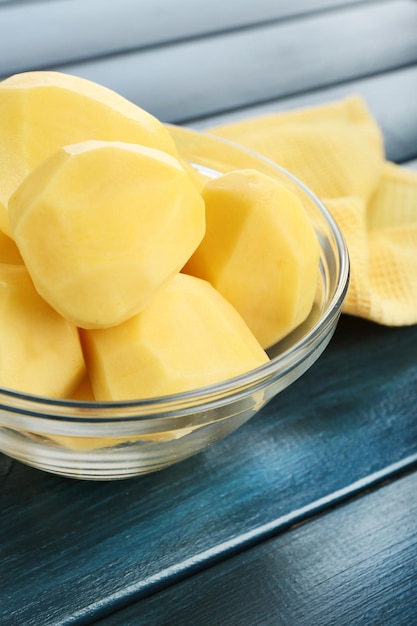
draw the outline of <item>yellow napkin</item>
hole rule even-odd
[[[210,129],[209,132],[241,144],[275,161],[295,175],[316,193],[332,213],[344,236],[349,250],[351,266],[350,286],[342,311],[387,325],[397,326],[417,324],[417,173],[398,166],[385,160],[382,134],[361,97],[353,96],[342,101],[284,113],[278,113],[245,120]]]

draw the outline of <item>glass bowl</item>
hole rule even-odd
[[[296,380],[316,361],[330,340],[337,324],[348,285],[349,263],[345,243],[334,221],[322,203],[298,180],[269,160],[224,140],[183,128],[168,126],[178,147],[181,157],[202,176],[211,177],[239,168],[255,168],[282,181],[301,196],[318,235],[321,251],[317,291],[313,308],[307,320],[290,335],[269,350],[270,362],[248,373],[227,381],[190,392],[140,401],[114,402],[87,402],[49,399],[0,388],[0,451],[22,462],[49,472],[80,479],[110,480],[131,477],[159,470],[193,455],[226,436],[246,422],[272,398]]]

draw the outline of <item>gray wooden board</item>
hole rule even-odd
[[[415,521],[417,514],[417,471],[366,496],[352,501],[286,533],[240,554],[189,579],[98,622],[98,626],[178,626],[182,625],[239,626],[397,626],[410,626],[416,623],[417,607],[417,529]]]
[[[16,2],[0,0],[0,75],[8,74],[58,63],[66,63],[119,53],[148,46],[154,46],[190,37],[195,37],[229,29],[237,29],[264,22],[284,19],[306,13],[353,4],[358,4],[358,0],[301,0],[259,0],[255,3],[249,0],[242,0],[238,2],[182,0],[180,9],[177,0],[72,0]]]
[[[271,113],[318,105],[341,99],[355,94],[363,97],[370,111],[380,126],[383,132],[387,158],[394,161],[403,162],[417,156],[417,66],[414,66],[358,80],[349,81],[337,86],[314,90],[305,94],[275,100],[256,106],[250,106],[204,119],[187,121],[187,125],[197,130],[204,131],[216,126],[231,123],[240,119],[259,116]]]
[[[302,19],[274,24],[237,32],[226,33],[206,38],[85,63],[54,67],[93,80],[110,87],[149,111],[164,121],[176,122],[229,110],[320,88],[417,63],[417,3],[412,0],[399,0],[343,9]],[[392,33],[402,33],[394,38]]]

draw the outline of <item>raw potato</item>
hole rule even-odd
[[[83,328],[102,328],[119,324],[143,309],[154,295],[178,272],[201,241],[205,230],[205,215],[204,202],[188,175],[175,158],[161,151],[129,143],[90,141],[62,148],[47,159],[27,177],[10,199],[9,212],[13,235],[38,292],[66,319]]]
[[[142,441],[145,443],[150,441],[155,443],[168,441],[180,438],[191,433],[193,429],[189,428],[183,428],[172,431],[167,431],[158,433],[146,434],[130,437],[91,437],[55,435],[49,435],[48,438],[59,445],[72,450],[80,452],[84,452],[121,445],[126,445],[131,442]],[[80,385],[72,395],[70,399],[83,402],[94,402],[95,399],[89,378],[85,376]]]
[[[202,194],[206,205],[206,234],[202,242],[185,266],[183,271],[207,280],[237,309],[262,346],[266,349],[281,339],[305,320],[312,308],[318,279],[319,245],[316,235],[303,206],[297,196],[276,180],[254,170],[238,170],[207,182]]]
[[[58,314],[38,295],[24,266],[5,264],[0,264],[0,386],[23,392],[50,397],[62,398],[70,396],[78,386],[85,373],[85,366],[77,329]]]
[[[84,402],[94,401],[95,400],[93,392],[89,378],[87,374],[86,374],[78,386],[75,390],[71,395],[70,399],[73,400]]]
[[[208,179],[201,173],[197,170],[184,159],[180,159],[181,164],[188,174],[195,185],[198,191],[201,193]]]
[[[82,331],[81,336],[88,370],[95,397],[99,400],[119,400],[148,398],[183,392],[222,381],[241,374],[268,362],[268,357],[233,307],[208,282],[179,273],[152,301],[144,311],[120,325],[109,329]]]
[[[125,445],[139,441],[143,442],[160,443],[179,439],[191,433],[194,430],[190,428],[184,428],[171,431],[167,431],[159,433],[145,434],[137,436],[127,437],[87,437],[71,436],[49,435],[48,438],[63,447],[79,452],[85,452],[117,446]]]
[[[269,362],[265,349],[284,337],[307,317],[314,300],[318,272],[319,248],[316,236],[300,200],[279,182],[253,170],[239,170],[211,181],[179,157],[168,129],[150,114],[107,88],[83,79],[57,72],[30,72],[15,75],[0,84],[0,385],[39,395],[86,401],[136,400],[183,392],[227,380]],[[50,436],[55,443],[80,451],[127,443],[126,438]],[[129,440],[164,441],[189,434],[190,428],[179,431],[140,435]],[[206,280],[178,272],[182,269]]]
[[[8,199],[29,172],[43,160],[63,146],[91,139],[137,143],[165,151],[173,155],[177,154],[174,143],[167,129],[155,117],[111,90],[87,80],[59,72],[39,71],[17,74],[0,82],[0,230],[10,235],[7,211]]]
[[[6,235],[0,230],[0,263],[12,264],[17,265],[24,265],[24,262],[16,245],[14,241],[10,237]]]

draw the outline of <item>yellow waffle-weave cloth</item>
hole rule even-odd
[[[250,118],[209,129],[209,132],[245,146],[271,159],[292,173],[308,186],[323,202],[331,212],[345,238],[350,255],[351,275],[348,293],[342,311],[386,325],[397,326],[417,324],[417,172],[386,161],[382,133],[362,97],[355,95],[340,101],[308,108]]]

